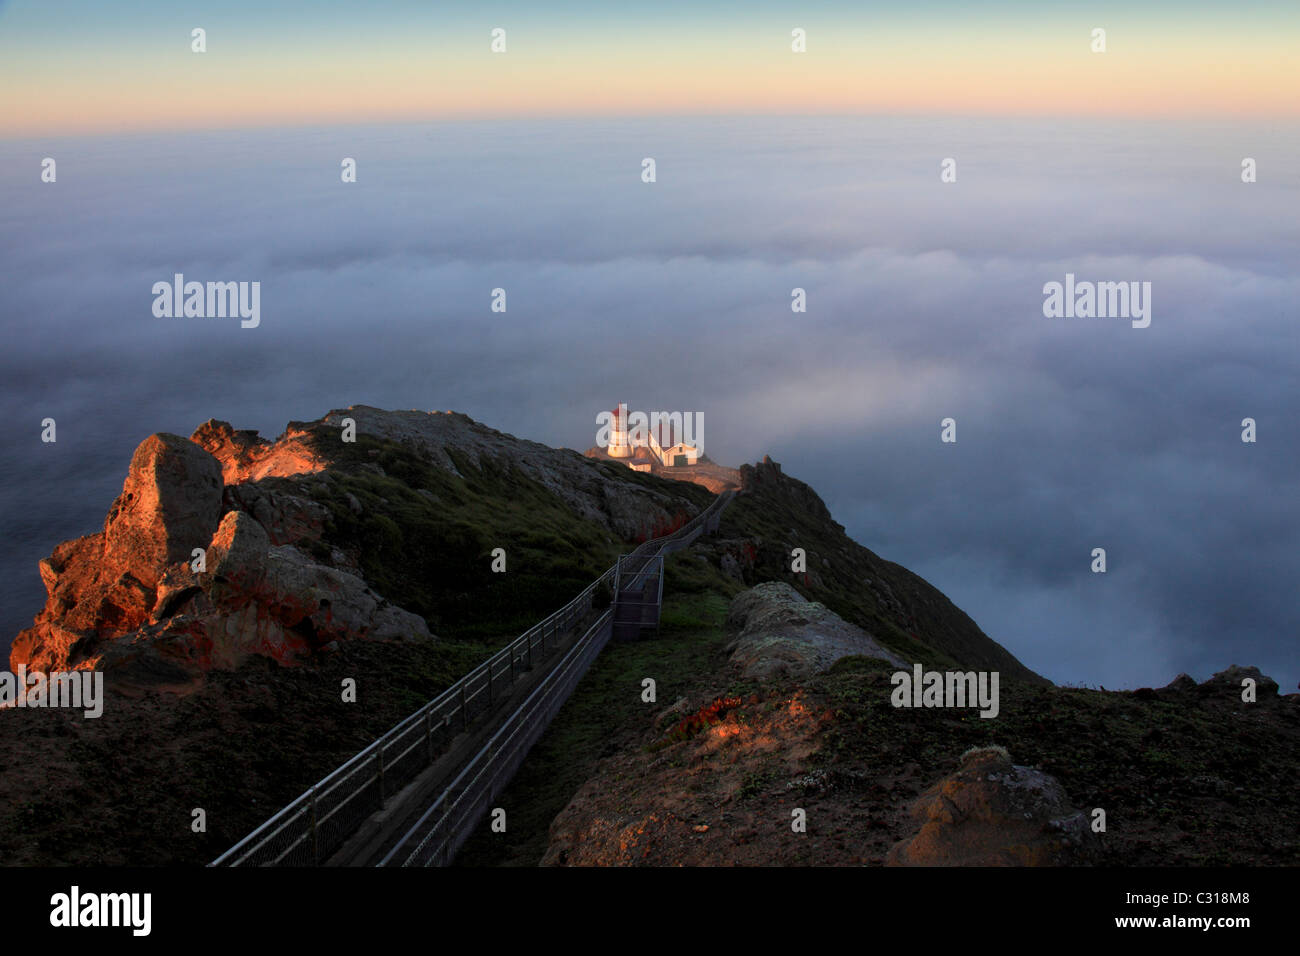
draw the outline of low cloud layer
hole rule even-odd
[[[0,292],[4,381],[3,640],[30,622],[44,595],[34,566],[60,540],[98,529],[136,443],[155,430],[187,433],[210,416],[278,435],[285,423],[351,404],[461,410],[506,432],[581,449],[593,443],[596,412],[624,399],[632,408],[704,411],[708,453],[729,464],[770,454],[819,491],[856,540],[927,577],[1024,662],[1058,682],[1125,687],[1165,683],[1181,670],[1202,678],[1232,663],[1257,664],[1291,690],[1297,683],[1297,382],[1295,213],[1300,209],[1297,139],[1267,128],[842,119],[475,124],[8,143],[0,147],[3,255],[10,269]],[[155,319],[150,288],[179,271],[189,279],[261,282],[261,326],[242,330],[237,319]],[[1126,319],[1044,319],[1042,286],[1069,273],[1086,280],[1151,282],[1152,325],[1134,330]],[[39,183],[40,157],[58,159],[58,183]],[[1260,182],[1240,183],[1241,157],[1257,159]],[[357,158],[359,182],[339,183],[342,157]],[[39,422],[56,417],[59,443],[39,442]],[[1107,548],[1107,574],[1089,573],[1092,548]],[[957,159],[958,182],[939,183],[940,160]],[[939,421],[957,419],[957,444],[939,442]],[[790,312],[791,288],[807,289],[808,313]],[[1258,421],[1259,442],[1240,442],[1242,418]],[[640,182],[641,159],[656,158],[658,182]],[[507,289],[507,313],[488,310],[494,287]]]

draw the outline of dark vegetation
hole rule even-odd
[[[484,459],[481,468],[452,453],[459,476],[429,464],[407,446],[362,434],[340,451],[336,430],[321,427],[322,446],[337,463],[321,476],[305,479],[264,478],[267,489],[310,495],[330,513],[322,541],[311,549],[324,560],[335,547],[353,555],[370,585],[384,597],[425,618],[438,639],[434,644],[349,642],[303,666],[289,669],[256,657],[232,672],[212,671],[202,689],[184,698],[154,694],[110,698],[100,719],[87,721],[78,712],[25,710],[22,721],[0,719],[0,775],[10,799],[0,800],[0,852],[8,865],[206,864],[320,779],[537,621],[564,605],[631,547],[595,522],[580,519],[552,492],[508,463]],[[713,497],[707,490],[592,462],[591,468],[610,468],[610,476],[707,504]],[[342,704],[341,681],[349,676],[358,682],[358,703]],[[492,548],[507,551],[507,574],[491,572]],[[206,810],[206,833],[191,831],[193,809]],[[359,513],[350,508],[349,494],[361,505]]]
[[[956,771],[961,754],[970,747],[998,744],[1006,748],[1016,763],[1037,766],[1056,777],[1081,809],[1104,808],[1109,826],[1102,843],[1110,863],[1129,866],[1236,865],[1300,865],[1300,794],[1293,784],[1300,769],[1300,711],[1293,698],[1264,697],[1256,704],[1242,704],[1237,687],[1206,685],[1183,690],[1121,692],[1038,686],[1012,680],[1002,683],[998,718],[982,719],[976,711],[897,709],[890,705],[890,664],[866,658],[845,658],[806,685],[811,700],[828,709],[833,717],[817,762],[828,769],[874,777],[918,763],[929,780]]]
[[[6,793],[22,796],[0,801],[0,854],[8,865],[206,864],[315,782],[484,659],[490,648],[470,642],[435,644],[382,644],[359,641],[345,644],[312,666],[289,669],[255,657],[233,672],[213,671],[205,688],[184,698],[153,694],[131,699],[112,694],[99,719],[85,721],[78,710],[27,710],[22,721],[0,720],[0,769]],[[345,676],[357,679],[357,704],[343,704],[340,684]],[[194,808],[206,810],[207,833],[191,832]]]
[[[326,544],[355,554],[367,582],[386,598],[425,618],[431,630],[442,639],[491,639],[518,633],[564,604],[607,568],[627,546],[595,522],[578,518],[556,495],[509,463],[483,458],[480,469],[453,451],[450,455],[460,476],[429,463],[401,444],[359,434],[356,444],[346,444],[342,462],[332,471],[333,487],[315,491],[316,499],[331,512],[325,532]],[[493,548],[506,550],[507,573],[494,573],[491,569]],[[349,507],[349,494],[362,505],[358,515]],[[329,446],[337,457],[337,439]]]
[[[917,577],[848,540],[807,486],[782,478],[732,502],[715,541],[702,541],[667,562],[663,632],[657,640],[608,648],[568,702],[500,801],[510,810],[509,836],[482,831],[462,852],[461,865],[536,865],[547,848],[550,822],[593,775],[627,786],[644,771],[647,750],[672,762],[695,731],[722,720],[742,723],[798,694],[824,723],[810,773],[794,781],[780,769],[779,754],[749,773],[734,797],[741,806],[765,807],[811,786],[800,800],[843,822],[843,846],[823,845],[810,857],[784,857],[774,844],[771,862],[835,864],[879,861],[893,841],[912,831],[904,808],[925,786],[956,770],[967,748],[996,744],[1007,748],[1016,763],[1038,766],[1060,780],[1076,807],[1105,809],[1109,829],[1102,839],[1105,862],[1112,865],[1300,865],[1300,794],[1293,784],[1300,770],[1300,711],[1294,698],[1265,697],[1245,706],[1232,686],[1116,692],[1052,686],[1003,662],[999,717],[982,719],[977,711],[896,709],[890,704],[892,664],[851,656],[810,680],[761,683],[736,679],[726,661],[725,613],[729,600],[747,584],[782,579],[864,627],[903,655],[930,668],[973,667],[1005,655],[958,609]],[[657,806],[663,778],[648,779],[637,803],[618,808],[633,820]],[[741,583],[720,572],[722,553],[738,554],[757,538]],[[654,717],[682,695],[704,704],[661,726]],[[797,545],[809,551],[809,579],[789,572],[789,549]],[[660,680],[658,705],[640,703],[640,679],[648,675]],[[724,796],[708,796],[701,811]]]
[[[611,643],[594,663],[580,685],[535,746],[518,774],[496,803],[507,809],[507,834],[495,834],[483,826],[458,854],[457,866],[537,865],[547,848],[550,823],[585,781],[594,775],[601,759],[640,746],[650,717],[709,682],[724,660],[726,601],[714,593],[683,594],[670,590],[673,573],[692,554],[689,550],[670,557],[665,588],[665,610],[658,638],[632,643]],[[655,678],[657,703],[642,702],[642,681],[646,676]]]
[[[747,477],[746,493],[736,498],[723,515],[719,538],[735,541],[746,586],[768,581],[786,581],[811,600],[819,601],[844,618],[866,629],[885,645],[907,659],[938,669],[960,666],[996,669],[1008,676],[1046,683],[987,635],[970,618],[938,590],[902,566],[883,559],[848,537],[816,493],[806,484],[762,465],[741,469]],[[808,573],[791,572],[791,550],[796,547],[806,550]]]
[[[826,724],[810,762],[856,802],[841,809],[849,832],[872,827],[871,808],[900,802],[953,769],[967,747],[1000,743],[1018,763],[1039,766],[1059,779],[1077,806],[1107,810],[1107,860],[1122,865],[1300,864],[1300,792],[1300,714],[1293,699],[1266,698],[1251,706],[1221,689],[1119,693],[1050,686],[1025,669],[928,583],[848,539],[810,487],[761,467],[724,515],[720,532],[667,561],[662,625],[658,639],[607,647],[499,800],[509,813],[508,836],[483,829],[461,850],[459,865],[535,865],[546,851],[550,822],[608,758],[644,753],[659,741],[670,764],[695,730],[716,720],[743,721],[799,691]],[[353,555],[375,590],[426,619],[439,640],[427,645],[353,642],[291,670],[257,658],[233,672],[213,671],[205,688],[185,698],[155,695],[112,699],[99,721],[64,711],[27,711],[24,721],[0,720],[0,770],[9,799],[0,800],[0,850],[8,864],[207,863],[317,780],[472,668],[507,640],[567,601],[632,545],[575,516],[555,494],[506,463],[455,461],[459,476],[432,466],[402,445],[361,436],[327,477],[305,483],[329,514],[320,556],[337,547]],[[725,619],[731,597],[763,580],[782,580],[866,629],[906,659],[936,669],[985,667],[1002,671],[1001,714],[992,721],[973,711],[894,709],[890,704],[889,664],[850,657],[799,687],[738,681],[727,666]],[[750,771],[736,797],[743,806],[789,792],[793,782],[769,766]],[[590,463],[613,480],[662,487],[669,483],[610,464]],[[653,717],[685,696],[695,703],[660,727]],[[703,488],[672,484],[672,492],[705,505],[712,496]],[[343,705],[339,685],[346,676],[358,680],[359,703]],[[808,575],[788,570],[793,546],[808,551]],[[508,574],[489,570],[494,547],[507,549]],[[641,702],[644,677],[657,681],[657,703]],[[207,811],[207,833],[191,832],[193,809]],[[722,573],[723,556],[736,558],[744,580]],[[787,862],[837,862],[827,855]]]

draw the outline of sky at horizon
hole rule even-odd
[[[689,3],[676,0],[634,7],[593,2],[448,4],[410,2],[170,3],[160,0],[102,3],[87,0],[21,0],[0,4],[0,135],[18,136],[146,130],[414,121],[453,117],[798,114],[1300,117],[1300,5],[1288,0],[1248,0],[1238,3],[1095,0],[1044,4],[1023,0],[995,0],[977,5],[949,0],[908,3]],[[491,30],[506,30],[506,53],[490,52]],[[191,52],[191,30],[206,30],[207,52]],[[791,30],[806,30],[806,53],[791,52]],[[1092,52],[1092,30],[1106,30],[1106,52]]]

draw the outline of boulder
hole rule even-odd
[[[51,672],[86,665],[118,672],[115,680],[180,689],[194,686],[212,667],[234,667],[253,653],[292,663],[321,646],[342,639],[432,639],[424,620],[386,601],[355,574],[320,564],[281,539],[314,540],[328,513],[314,501],[280,490],[245,486],[227,495],[218,459],[191,440],[157,433],[136,448],[122,491],[109,512],[102,532],[60,544],[39,566],[49,598],[33,626],[16,636],[10,652],[10,666]],[[250,461],[272,445],[212,421],[195,433],[244,468],[267,463]],[[195,547],[206,549],[206,568],[196,573],[190,564]],[[236,507],[222,515],[223,508],[245,503],[255,514]],[[301,464],[285,455],[284,467]]]
[[[837,660],[846,656],[866,656],[881,659],[901,667],[908,666],[900,657],[884,648],[867,632],[844,620],[820,603],[809,601],[785,582],[766,582],[740,594],[733,600],[727,618],[727,628],[740,631],[738,638],[731,646],[731,660],[740,667],[744,678],[762,680],[780,675],[802,677],[827,669]]]
[[[210,546],[206,590],[214,611],[203,620],[210,656],[207,666],[232,667],[251,654],[261,654],[287,664],[323,646],[343,639],[410,640],[433,639],[424,620],[384,600],[356,575],[318,563],[291,545],[273,546],[263,526],[244,512],[230,512],[223,518]]]
[[[214,582],[248,592],[258,589],[263,583],[271,542],[263,525],[244,511],[232,511],[224,515],[209,546],[207,568]]]
[[[1265,675],[1255,666],[1244,667],[1233,665],[1215,674],[1200,685],[1198,689],[1202,695],[1225,693],[1240,695],[1243,679],[1248,678],[1255,680],[1257,700],[1278,696],[1279,684],[1273,679]]]
[[[257,482],[252,481],[227,486],[223,499],[225,511],[244,511],[257,520],[266,531],[272,544],[283,544],[299,542],[309,539],[320,540],[329,517],[328,508],[304,496],[266,488]]]
[[[78,659],[86,648],[95,641],[96,631],[68,628],[57,620],[38,619],[34,626],[18,633],[11,645],[9,670],[15,673],[21,664],[31,671],[48,672],[68,669],[68,664]]]
[[[911,814],[921,824],[917,833],[893,846],[886,858],[886,866],[1048,866],[1098,863],[1100,849],[1084,812],[1072,808],[1059,781],[1040,770],[1014,764],[1002,747],[983,747],[967,751],[958,770],[926,790],[911,807]]]
[[[107,567],[132,576],[150,590],[156,587],[167,565],[189,560],[193,549],[207,546],[221,517],[223,483],[220,465],[213,456],[189,440],[175,435],[160,433],[148,437],[135,451],[122,493],[111,507],[104,525],[102,562]]]

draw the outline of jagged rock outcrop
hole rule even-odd
[[[224,482],[228,485],[275,476],[285,477],[321,471],[328,462],[314,449],[309,429],[290,427],[275,443],[261,438],[256,430],[236,430],[227,422],[211,419],[197,428],[190,439],[221,461]]]
[[[1275,680],[1261,672],[1258,667],[1233,665],[1213,675],[1199,686],[1198,690],[1205,695],[1222,692],[1238,695],[1243,691],[1243,679],[1249,678],[1255,681],[1257,700],[1278,697],[1279,685]]]
[[[155,588],[167,565],[189,560],[193,549],[206,546],[221,517],[222,478],[220,465],[213,456],[181,436],[157,433],[144,440],[135,451],[122,492],[109,511],[104,527],[103,564],[132,576],[149,588]]]
[[[212,581],[206,593],[220,603],[221,612],[212,631],[214,654],[220,654],[224,665],[249,653],[260,653],[281,659],[342,639],[365,638],[384,640],[429,639],[426,622],[384,600],[356,575],[312,561],[292,545],[272,546],[263,525],[243,512],[227,513],[212,543]]]
[[[1002,747],[980,747],[964,753],[960,768],[925,791],[913,805],[911,813],[922,825],[915,835],[895,845],[887,857],[887,866],[1041,866],[1074,865],[1095,862],[1099,847],[1084,812],[1071,807],[1063,788],[1055,778],[1039,770],[1014,764]]]
[[[284,544],[307,539],[320,539],[329,519],[329,512],[326,507],[306,496],[266,487],[264,483],[257,481],[249,481],[227,486],[223,498],[223,505],[227,511],[243,511],[258,521],[266,531],[272,544]],[[328,489],[328,481],[323,481],[324,486]]]
[[[194,548],[205,548],[221,517],[221,467],[211,455],[180,436],[156,433],[143,441],[135,452],[122,492],[109,510],[102,532],[61,544],[39,567],[48,593],[47,604],[31,628],[19,633],[11,647],[11,666],[24,664],[33,671],[66,670],[92,660],[95,646],[104,636],[131,632],[147,623],[157,602],[159,586],[172,566],[188,561]]]
[[[144,440],[134,454],[122,491],[109,512],[102,532],[59,545],[39,566],[50,597],[32,627],[18,634],[11,649],[10,666],[46,672],[85,667],[122,668],[127,680],[180,687],[191,685],[212,667],[233,667],[253,653],[287,663],[335,639],[431,639],[426,621],[385,601],[356,575],[319,563],[290,544],[273,544],[270,531],[284,541],[300,538],[324,520],[324,508],[306,499],[245,486],[223,496],[223,464],[197,443],[173,434],[155,434]],[[245,511],[222,509],[238,503],[252,503],[270,529]],[[196,548],[205,553],[200,571],[191,564]]]
[[[825,670],[842,657],[856,655],[878,658],[901,667],[908,666],[899,656],[885,649],[867,632],[845,621],[820,603],[809,601],[784,582],[766,582],[740,594],[731,603],[726,626],[739,632],[739,637],[731,646],[731,660],[741,668],[743,678],[763,679],[779,673],[800,677]]]
[[[191,685],[212,667],[231,668],[255,653],[289,664],[339,640],[430,640],[429,623],[380,595],[362,573],[366,559],[384,553],[386,582],[401,575],[402,520],[423,520],[462,501],[443,502],[434,491],[406,483],[430,465],[465,480],[451,492],[459,500],[485,475],[524,475],[529,494],[553,495],[579,521],[586,518],[625,540],[640,540],[681,525],[700,508],[698,500],[638,482],[615,481],[580,455],[513,438],[456,413],[394,412],[356,406],[331,412],[316,422],[292,422],[276,442],[212,419],[189,437],[153,434],[138,446],[120,494],[99,533],[62,543],[39,566],[49,599],[32,626],[20,633],[11,646],[10,665],[45,671],[85,667],[129,667],[142,681],[178,687]],[[478,540],[462,535],[442,545],[452,551],[471,550],[448,562],[462,567],[476,556]],[[340,439],[346,418],[369,444],[365,453]],[[392,503],[389,497],[418,494],[419,509]],[[350,522],[351,540],[340,540],[341,509]],[[402,478],[390,479],[383,465],[402,468]],[[406,543],[425,550],[438,542],[415,540]],[[200,549],[204,562],[191,564]]]

